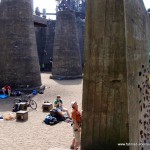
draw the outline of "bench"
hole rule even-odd
[[[24,111],[20,110],[21,111],[16,112],[16,121],[24,121],[28,120],[28,111]]]
[[[27,104],[28,103],[23,102],[19,103],[19,110],[27,110]]]
[[[44,113],[45,112],[49,112],[53,107],[52,103],[43,103],[42,108]]]

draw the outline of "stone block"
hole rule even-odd
[[[19,103],[20,107],[19,105],[19,110],[27,110],[27,104],[24,102]]]
[[[43,103],[42,108],[44,113],[45,112],[49,112],[53,107],[52,103]]]
[[[28,120],[28,111],[21,111],[23,110],[16,112],[16,121],[24,121]]]

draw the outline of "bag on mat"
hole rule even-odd
[[[13,91],[9,94],[12,96],[21,96],[22,94],[22,92],[20,91]]]
[[[59,112],[55,109],[54,109],[50,111],[50,114],[51,116],[56,118],[58,122],[59,121],[64,121],[65,119],[65,118],[61,116]]]
[[[57,119],[56,118],[51,116],[52,115],[47,115],[45,119],[44,120],[45,124],[49,125],[53,125],[58,123]]]

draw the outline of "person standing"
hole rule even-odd
[[[77,150],[80,144],[81,136],[81,114],[78,110],[78,105],[76,101],[72,101],[74,102],[71,102],[72,110],[71,117],[73,121],[73,138],[72,143],[70,147],[70,149],[72,149]]]

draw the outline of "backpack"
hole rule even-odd
[[[58,123],[57,119],[56,118],[51,116],[52,115],[47,115],[45,119],[44,120],[45,124],[49,125],[53,125]]]
[[[56,109],[54,109],[50,111],[50,114],[51,116],[56,118],[58,122],[59,121],[64,121],[65,119],[66,118],[62,117]]]
[[[12,96],[21,96],[23,94],[19,91],[13,91],[9,94]]]
[[[45,93],[42,91],[37,92],[40,94],[41,94]]]
[[[21,96],[22,94],[22,92],[20,91],[16,91],[16,96]]]
[[[16,112],[19,111],[20,107],[19,103],[17,103],[13,106],[12,111],[12,112]]]
[[[12,96],[16,96],[17,95],[16,91],[13,91],[9,94]]]

